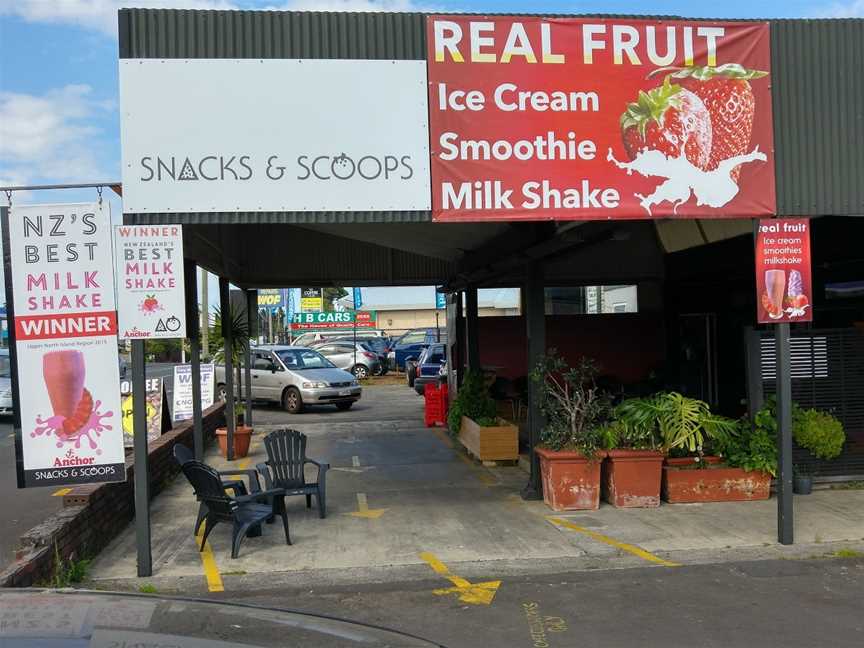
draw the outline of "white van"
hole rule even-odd
[[[303,333],[299,336],[293,339],[292,346],[299,346],[308,347],[321,342],[337,338],[346,338],[354,336],[354,329],[350,329],[333,330]],[[380,330],[363,329],[356,332],[357,339],[360,340],[377,337],[385,337],[387,332]]]

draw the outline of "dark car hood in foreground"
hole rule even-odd
[[[0,593],[0,647],[47,647],[116,648],[124,646],[168,646],[180,648],[225,648],[243,646],[330,648],[350,647],[427,648],[440,645],[417,638],[381,628],[328,617],[236,604],[129,594],[115,594],[80,591],[34,590],[7,590]]]

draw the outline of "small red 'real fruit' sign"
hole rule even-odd
[[[757,317],[759,323],[812,322],[812,289],[809,219],[762,219],[756,235],[755,259],[756,263]]]

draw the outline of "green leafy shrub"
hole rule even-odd
[[[461,425],[461,420],[463,416],[470,418],[479,424],[484,425],[481,421],[493,420],[491,425],[495,425],[496,409],[496,403],[489,393],[483,373],[478,370],[469,370],[465,375],[463,381],[458,390],[456,398],[450,403],[448,417],[448,426],[451,436],[458,436]]]
[[[602,446],[604,434],[608,434],[605,427],[610,411],[610,400],[607,394],[596,385],[598,370],[594,361],[583,357],[575,367],[569,367],[565,360],[557,355],[556,349],[552,349],[538,363],[531,373],[531,379],[537,387],[539,408],[547,420],[540,434],[541,444],[552,450],[574,450],[592,458]]]
[[[749,420],[743,418],[734,432],[722,436],[715,445],[717,450],[723,455],[726,462],[729,466],[742,468],[749,472],[755,470],[767,472],[773,476],[777,475],[778,458],[776,426],[766,425],[760,425],[758,420],[751,426]]]
[[[835,417],[829,413],[813,409],[807,409],[799,411],[793,419],[793,433],[796,443],[807,450],[816,457],[827,460],[836,458],[842,451],[845,440],[845,434],[842,423]]]
[[[703,401],[685,396],[676,392],[661,392],[648,397],[628,399],[615,408],[615,420],[620,421],[626,430],[630,430],[631,440],[644,444],[642,447],[658,447],[667,453],[673,450],[680,450],[701,455],[709,442],[722,442],[728,435],[736,433],[738,424],[735,420],[712,414],[708,405]]]

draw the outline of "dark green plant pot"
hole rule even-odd
[[[793,493],[801,495],[808,495],[812,493],[812,476],[795,476],[793,479]]]

